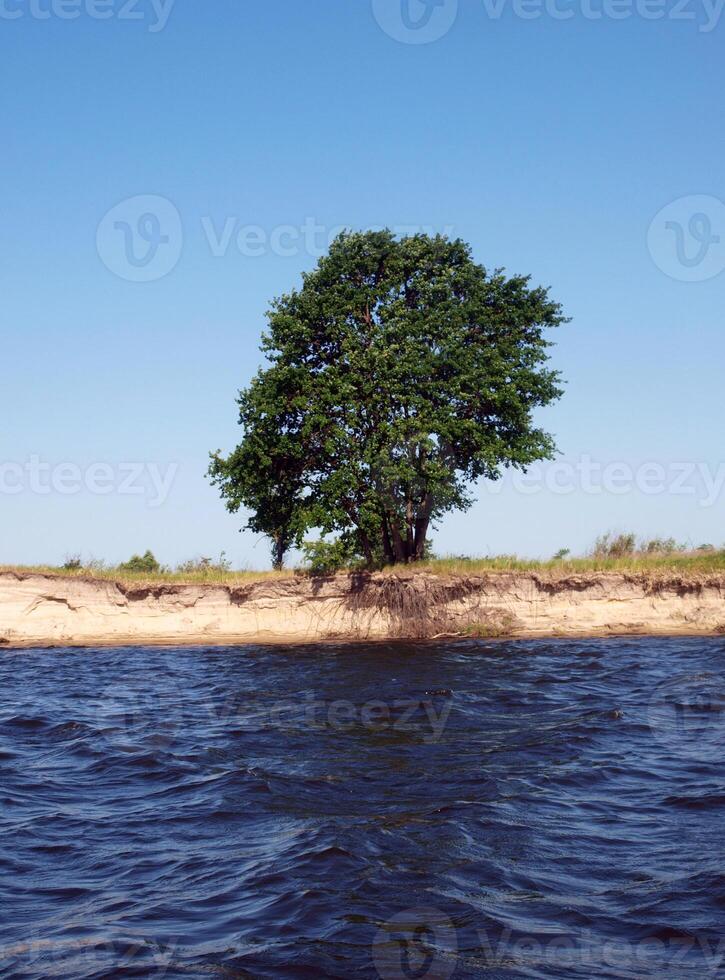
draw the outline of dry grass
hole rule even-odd
[[[619,558],[595,557],[556,559],[546,561],[528,560],[513,556],[499,556],[487,558],[441,558],[410,566],[391,566],[383,571],[383,575],[418,574],[422,573],[454,577],[502,572],[534,573],[553,579],[564,578],[573,574],[620,572],[650,576],[673,575],[696,578],[704,576],[725,574],[725,550],[707,552],[678,552],[667,555],[637,553]],[[289,580],[307,573],[292,569],[281,571],[223,571],[216,569],[189,572],[167,571],[152,573],[93,567],[69,570],[51,566],[8,566],[0,566],[0,574],[11,573],[20,575],[41,574],[86,580],[120,582],[140,585],[167,584],[213,584],[233,587],[250,584],[258,581]]]
[[[660,572],[697,576],[725,572],[725,550],[709,552],[678,552],[666,555],[636,553],[619,558],[605,557],[592,557],[557,559],[547,561],[525,560],[512,555],[477,559],[441,558],[416,566],[417,569],[439,574],[460,575],[491,572],[533,572],[553,575],[557,577],[570,574],[609,572],[645,573]]]
[[[39,574],[82,580],[118,582],[142,585],[151,585],[164,583],[181,585],[186,584],[222,584],[231,586],[248,584],[258,581],[293,578],[296,573],[292,570],[280,572],[274,571],[222,571],[212,570],[189,572],[163,571],[158,573],[132,572],[116,568],[83,568],[70,570],[59,567],[47,566],[0,566],[0,574],[16,574],[20,575]]]

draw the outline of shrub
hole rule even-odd
[[[198,557],[185,561],[177,566],[176,571],[183,574],[202,574],[206,573],[217,574],[223,574],[231,571],[231,562],[226,558],[226,554],[222,551],[217,562],[209,557]]]
[[[67,571],[80,571],[83,567],[83,563],[79,554],[72,555],[66,555],[62,568]]]
[[[611,532],[607,532],[596,539],[592,552],[592,556],[596,558],[619,558],[634,555],[636,548],[636,536],[632,533],[624,533],[614,536]]]
[[[656,537],[649,539],[642,539],[638,544],[634,533],[623,533],[615,535],[610,531],[597,538],[591,552],[591,557],[615,559],[638,555],[647,557],[666,556],[686,552],[688,547],[685,543],[679,543],[672,537]]]
[[[554,554],[553,559],[556,560],[563,560],[567,558],[571,553],[569,548],[562,548]]]
[[[151,551],[147,550],[143,556],[134,555],[125,563],[119,564],[119,570],[129,572],[135,572],[153,574],[161,572],[162,568]]]
[[[681,552],[686,550],[686,545],[677,543],[675,539],[671,537],[665,539],[657,537],[647,541],[643,541],[640,547],[640,551],[645,554],[649,554],[670,555],[676,552]]]
[[[328,574],[354,565],[359,560],[353,543],[343,538],[338,538],[328,541],[323,540],[307,541],[302,543],[303,562],[307,570],[312,574]]]
[[[84,570],[94,573],[102,573],[108,569],[108,563],[103,559],[91,557],[83,563]]]
[[[304,569],[312,574],[326,574],[345,569],[357,570],[365,568],[370,569],[379,569],[385,566],[386,562],[382,547],[374,547],[371,555],[367,557],[363,554],[356,539],[351,535],[343,535],[329,540],[304,541],[301,546]],[[431,539],[426,539],[424,543],[421,558],[425,561],[435,561]]]

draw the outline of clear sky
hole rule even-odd
[[[443,0],[430,8],[417,0],[212,0],[0,0],[0,70],[2,77],[1,362],[0,563],[57,562],[72,551],[116,561],[150,547],[165,563],[224,550],[237,567],[268,565],[268,546],[229,515],[204,477],[209,449],[230,449],[237,439],[235,395],[260,365],[259,340],[269,299],[295,285],[336,227],[416,227],[451,233],[470,242],[478,261],[546,284],[573,320],[557,331],[553,360],[568,382],[565,397],[539,419],[557,437],[562,464],[523,485],[481,486],[472,511],[446,519],[434,539],[439,553],[548,555],[565,546],[578,553],[609,528],[718,544],[725,540],[725,467],[722,450],[725,270],[724,13],[713,0],[487,0]]]

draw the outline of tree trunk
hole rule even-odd
[[[406,502],[406,538],[405,542],[406,558],[408,562],[415,560],[416,549],[415,548],[414,525],[414,512],[412,499]]]
[[[384,557],[386,564],[395,564],[395,557],[390,538],[387,520],[387,518],[383,517],[381,528],[381,537]]]
[[[367,535],[358,528],[357,534],[359,543],[367,565],[372,567],[373,561],[373,553],[372,544]]]
[[[288,542],[286,537],[283,532],[277,532],[272,539],[272,562],[274,570],[281,571],[284,566],[284,558],[285,554],[288,549]]]
[[[427,493],[424,498],[420,511],[415,520],[414,559],[416,561],[422,560],[424,556],[425,546],[433,505],[433,498],[431,494]]]
[[[414,556],[413,560],[418,561],[423,560],[424,557],[425,547],[429,525],[429,520],[425,518],[418,518],[415,523],[415,533]]]
[[[408,559],[408,555],[405,543],[395,522],[391,520],[390,525],[395,562],[405,563]]]

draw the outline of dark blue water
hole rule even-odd
[[[644,640],[484,642],[302,648],[151,649],[3,651],[0,655],[0,973],[4,977],[243,977],[296,978],[715,977],[725,969],[725,763],[724,639]]]

